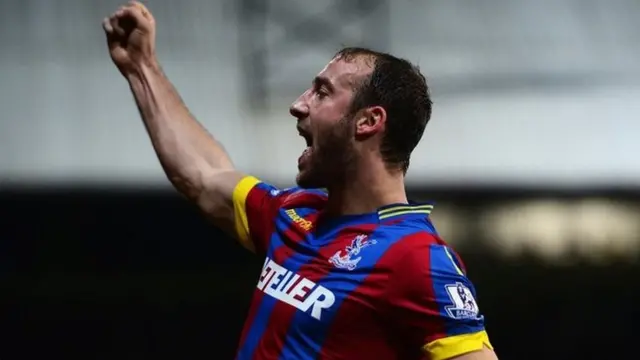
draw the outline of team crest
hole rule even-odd
[[[456,319],[476,319],[479,314],[479,309],[472,293],[468,287],[461,283],[459,282],[454,284],[446,285],[445,288],[449,297],[453,303],[453,305],[446,306],[445,309],[450,317]]]
[[[351,244],[344,249],[336,252],[329,260],[329,262],[338,268],[351,271],[355,269],[362,257],[357,257],[362,249],[371,245],[375,245],[377,241],[373,239],[369,239],[367,235],[358,235],[352,240]]]

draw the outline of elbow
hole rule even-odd
[[[213,199],[217,198],[216,194],[222,190],[226,173],[227,174],[235,173],[235,170],[231,168],[227,169],[216,169],[207,167],[192,169],[192,171],[179,173],[175,175],[169,175],[168,178],[175,189],[189,200],[201,206],[203,201],[206,203]]]
[[[168,179],[175,189],[181,194],[191,201],[197,201],[205,191],[206,181],[206,177],[210,170],[205,167],[197,166],[190,166],[188,167],[184,167],[178,171],[165,171]]]
[[[175,176],[168,176],[168,179],[175,189],[181,194],[191,201],[196,201],[200,196],[204,190],[204,187],[202,179],[196,176],[185,176],[177,175]]]

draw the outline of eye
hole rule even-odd
[[[322,99],[328,96],[328,91],[325,89],[321,87],[315,90],[315,95],[320,99]]]

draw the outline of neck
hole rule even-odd
[[[383,206],[396,203],[408,203],[404,183],[404,174],[400,171],[390,171],[381,163],[359,169],[354,169],[352,176],[348,176],[344,183],[329,187],[329,197],[327,210],[330,214],[337,215],[351,215],[362,214],[372,212]]]

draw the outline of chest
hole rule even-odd
[[[353,324],[364,324],[379,307],[389,273],[386,268],[379,266],[379,262],[389,245],[389,240],[377,234],[375,226],[356,226],[344,227],[322,234],[315,233],[311,221],[295,214],[285,214],[294,219],[274,233],[269,244],[266,258],[256,287],[258,291],[275,300],[280,306],[274,306],[275,317],[289,313],[292,318],[291,326],[309,331],[322,329],[334,322],[336,317],[353,319]],[[296,228],[290,224],[299,224]]]

